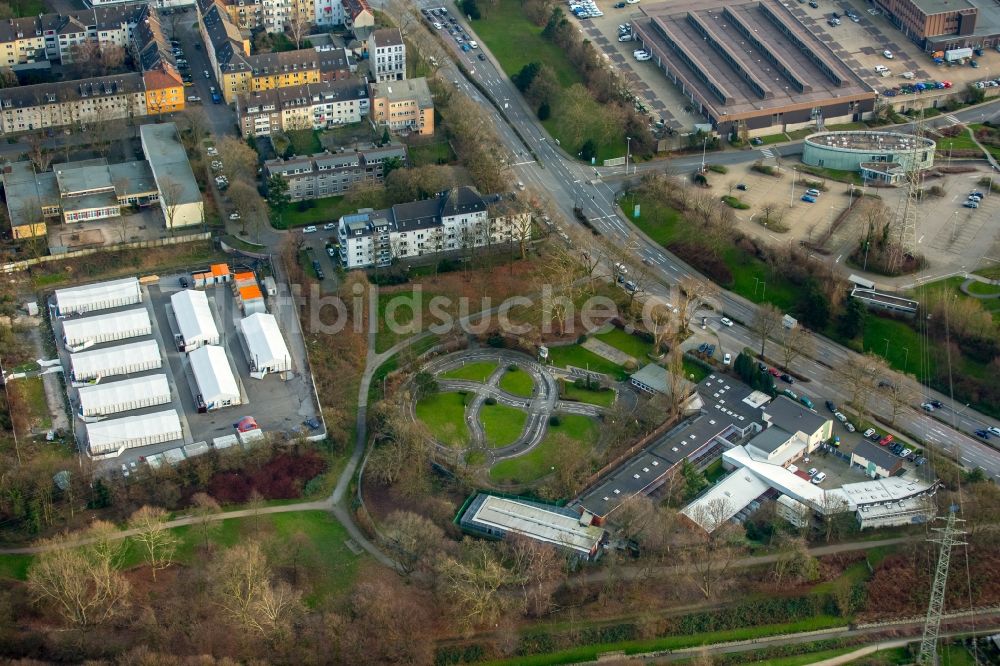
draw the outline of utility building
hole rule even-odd
[[[121,279],[55,290],[55,297],[56,316],[62,317],[135,304],[141,302],[142,298],[139,282],[136,277]]]
[[[63,324],[63,338],[66,345],[72,347],[87,343],[96,344],[149,335],[152,331],[151,323],[147,310],[142,307],[123,311],[103,314],[77,319],[65,320]]]
[[[252,377],[261,379],[269,373],[278,373],[292,371],[292,362],[290,354],[274,316],[266,313],[256,313],[241,320],[240,325],[246,347],[246,351]]]
[[[91,456],[112,456],[119,455],[127,449],[182,439],[183,433],[179,417],[174,409],[159,412],[87,424],[87,434]]]
[[[154,339],[71,354],[69,360],[74,381],[84,381],[97,378],[140,372],[160,368],[162,361],[158,345]]]
[[[191,351],[205,345],[215,345],[219,343],[220,337],[206,294],[202,291],[190,290],[184,290],[171,295],[171,304],[178,329],[177,346],[180,351]]]
[[[191,352],[188,356],[192,373],[198,389],[197,401],[199,411],[209,411],[241,403],[241,393],[224,349],[214,345],[205,345]]]
[[[155,374],[146,376],[131,378],[116,382],[83,387],[79,388],[79,414],[83,417],[105,416],[116,413],[167,403],[171,400],[170,387],[165,374]]]

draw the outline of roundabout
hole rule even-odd
[[[606,408],[597,405],[560,399],[560,383],[550,370],[527,355],[509,350],[479,349],[453,353],[430,361],[421,370],[434,376],[437,391],[410,404],[410,417],[426,425],[436,447],[443,453],[462,456],[466,464],[492,468],[490,478],[499,481],[527,482],[544,475],[553,453],[550,449],[571,444],[585,452],[594,446],[598,433],[597,420]]]

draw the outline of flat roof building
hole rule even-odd
[[[936,144],[934,140],[895,132],[861,131],[837,131],[812,134],[804,139],[802,160],[805,164],[825,168],[857,172],[866,168],[870,171],[876,171],[875,165],[881,165],[886,172],[877,179],[893,183],[898,180],[889,171],[894,167],[904,172],[914,166],[921,171],[933,167]]]
[[[89,448],[91,455],[103,457],[119,455],[127,449],[177,440],[183,438],[183,430],[176,410],[168,410],[159,412],[91,423],[86,425]]]
[[[204,223],[204,208],[200,190],[174,122],[161,124],[145,124],[140,127],[141,145],[155,182],[159,196],[159,203],[168,229]]]
[[[73,347],[86,343],[97,344],[148,335],[153,331],[147,309],[140,307],[127,310],[102,314],[76,319],[68,319],[63,322],[63,339],[66,345]]]
[[[971,47],[991,47],[1000,43],[1000,9],[995,2],[980,0],[873,0],[875,6],[879,8],[889,20],[909,38],[928,52]]]
[[[641,6],[644,17],[632,20],[633,34],[655,63],[707,119],[721,136],[749,137],[832,123],[859,121],[873,110],[876,94],[832,49],[802,23],[779,1],[728,2],[724,0],[673,0]]]
[[[199,411],[208,411],[241,404],[241,393],[224,348],[214,345],[205,345],[193,350],[188,357],[192,373],[199,392],[197,399]]]
[[[585,559],[597,558],[601,543],[605,536],[605,530],[590,523],[591,516],[568,509],[526,500],[501,497],[484,493],[472,497],[458,514],[456,521],[463,531],[480,537],[501,539],[510,533],[521,535],[556,547]]]
[[[250,365],[250,373],[253,378],[261,379],[269,373],[287,372],[292,370],[292,359],[274,315],[265,313],[257,313],[240,320],[240,327],[246,346],[247,357]]]
[[[167,403],[171,400],[170,387],[165,374],[153,374],[113,382],[81,387],[78,392],[80,405],[79,414],[83,417],[105,416],[116,413]]]
[[[171,305],[179,333],[178,348],[184,351],[190,351],[204,345],[217,345],[220,340],[219,332],[206,294],[201,291],[187,289],[174,293],[171,297]]]
[[[80,314],[139,303],[143,299],[138,279],[133,277],[84,285],[55,290],[54,298],[57,316],[63,317],[75,314]]]

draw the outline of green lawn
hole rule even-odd
[[[289,204],[279,217],[275,212],[271,214],[272,225],[276,228],[283,229],[335,222],[343,215],[356,212],[355,208],[344,200],[342,196],[311,200],[308,208],[300,210],[298,203]]]
[[[515,395],[523,397],[531,397],[533,394],[534,382],[530,374],[518,368],[513,370],[507,369],[501,379],[499,385],[501,389]]]
[[[969,284],[967,288],[970,293],[982,295],[995,295],[1000,294],[1000,286],[974,281]]]
[[[555,346],[549,348],[549,358],[552,364],[558,367],[566,367],[570,365],[596,372],[608,374],[613,378],[620,379],[624,376],[624,369],[620,366],[576,344],[565,346]]]
[[[727,474],[726,470],[723,468],[722,459],[718,458],[707,466],[703,472],[706,478],[710,483],[714,483]]]
[[[427,165],[444,164],[452,162],[457,158],[448,141],[438,141],[431,143],[408,146],[409,159],[413,167],[419,167]]]
[[[648,360],[648,355],[653,351],[653,344],[635,335],[627,333],[622,329],[616,327],[607,332],[595,335],[594,337],[603,342],[633,357],[642,365]]]
[[[311,547],[311,556],[303,559],[303,568],[307,568],[311,589],[304,599],[312,607],[348,590],[353,583],[359,558],[346,547],[345,542],[349,537],[348,533],[332,515],[324,511],[306,511],[294,513],[265,514],[255,517],[229,519],[213,523],[208,534],[209,541],[217,547],[228,548],[245,538],[259,539],[253,531],[259,526],[261,534],[272,534],[280,542],[286,542],[299,531],[307,536]],[[180,540],[173,561],[182,564],[190,564],[203,556],[200,551],[203,535],[199,526],[182,526],[172,530]],[[33,556],[0,556],[0,576],[25,580]],[[142,552],[138,544],[129,538],[123,566],[128,568],[143,564]]]
[[[1000,264],[989,267],[982,268],[972,271],[976,274],[991,279],[1000,279]]]
[[[801,164],[795,167],[798,171],[806,173],[831,180],[847,183],[853,183],[860,186],[864,184],[859,173],[854,171],[832,169]]]
[[[440,379],[450,379],[474,381],[485,383],[497,367],[497,363],[489,361],[482,361],[478,362],[469,363],[439,375]]]
[[[816,663],[820,661],[858,650],[860,646],[850,646],[852,647],[833,648],[810,653],[759,661],[752,662],[761,666],[805,666]]]
[[[559,453],[556,449],[556,435],[561,433],[571,438],[578,454],[585,454],[593,447],[597,440],[598,430],[596,422],[586,416],[570,414],[560,415],[561,423],[557,426],[549,426],[545,438],[534,448],[524,455],[498,462],[490,470],[490,478],[494,481],[502,483],[529,483],[547,475],[559,458]]]
[[[488,445],[497,448],[507,446],[515,442],[523,432],[527,417],[527,413],[520,409],[499,404],[492,405],[484,404],[480,410],[479,417],[482,423]]]
[[[292,130],[285,132],[291,143],[292,148],[296,155],[301,156],[307,156],[322,152],[322,146],[320,142],[318,131],[307,129],[303,130]]]
[[[48,408],[42,377],[31,377],[20,380],[16,380],[20,394],[25,398],[25,403],[30,411],[30,421],[32,425],[42,428],[49,428],[51,424],[51,417]]]
[[[457,393],[449,392],[427,396],[418,401],[415,407],[416,417],[426,425],[434,438],[446,445],[460,447],[465,445],[468,441],[469,436],[465,418],[465,400],[467,396]]]
[[[695,383],[699,383],[709,375],[710,371],[701,365],[687,358],[683,358],[683,368],[686,378],[687,378]]]
[[[600,390],[591,390],[576,387],[574,383],[565,380],[560,382],[561,388],[561,396],[563,399],[586,403],[604,407],[610,407],[614,402],[616,396],[614,391],[608,388],[604,388]]]
[[[377,325],[375,343],[376,352],[380,353],[389,349],[399,342],[422,332],[421,328],[414,325],[415,314],[420,313],[421,322],[428,309],[429,303],[435,294],[431,292],[420,292],[419,299],[414,291],[396,291],[390,292],[380,291],[378,295],[378,304]],[[392,321],[391,326],[387,319],[387,310],[392,303],[391,317]]]

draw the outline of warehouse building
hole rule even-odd
[[[919,171],[933,167],[936,144],[931,139],[894,132],[862,131],[817,132],[804,140],[802,160],[805,164],[817,167],[856,172],[863,171],[867,180],[875,180],[894,185],[905,178],[905,172],[915,166]]]
[[[127,344],[70,354],[70,361],[72,378],[77,382],[117,375],[127,374],[160,368],[162,363],[159,347],[155,340],[146,340]]]
[[[131,378],[116,382],[87,386],[79,388],[79,414],[83,417],[96,417],[168,403],[171,399],[170,387],[165,374],[155,374],[146,376]]]
[[[167,229],[196,225],[204,223],[204,206],[200,191],[185,150],[182,144],[175,123],[163,123],[161,124],[145,124],[140,127],[140,137],[143,151],[152,173],[159,196],[159,203]]]
[[[179,351],[191,351],[205,345],[219,345],[220,337],[207,296],[204,292],[193,290],[183,290],[171,295],[171,304],[178,331],[176,338],[177,346]]]
[[[586,560],[595,559],[599,554],[599,549],[606,536],[605,530],[591,523],[592,515],[586,513],[582,515],[573,510],[518,498],[501,497],[485,493],[480,493],[471,497],[457,514],[456,521],[463,531],[474,536],[499,540],[512,533],[548,544]]]
[[[874,108],[876,94],[826,43],[800,22],[780,0],[729,2],[722,0],[682,0],[641,6],[644,17],[631,21],[635,38],[656,64],[721,136],[741,139],[812,127],[822,128],[823,123],[845,123],[863,120]]]
[[[103,282],[55,290],[55,314],[59,317],[65,317],[75,314],[81,314],[106,309],[130,305],[141,302],[142,296],[138,279],[134,277]]]
[[[141,307],[123,311],[108,313],[77,319],[68,319],[63,322],[63,339],[66,345],[72,347],[88,343],[97,344],[148,335],[153,331],[147,310]]]
[[[224,349],[215,345],[204,345],[191,352],[188,356],[193,377],[198,389],[196,400],[199,413],[241,404],[241,393]]]
[[[116,456],[128,449],[181,439],[183,435],[182,427],[177,412],[173,409],[164,411],[87,424],[86,428],[90,454],[94,456],[105,457]]]
[[[984,2],[977,0],[873,0],[873,4],[884,13],[889,20],[909,38],[928,52],[971,47],[992,47],[1000,43],[1000,7],[994,2]]]
[[[852,453],[850,461],[851,465],[861,467],[870,478],[888,478],[901,472],[903,467],[902,459],[886,448],[871,443],[862,439]]]
[[[291,356],[274,316],[266,313],[257,313],[242,319],[240,324],[246,355],[249,361],[251,378],[262,379],[269,373],[277,373],[288,372],[292,370]]]

